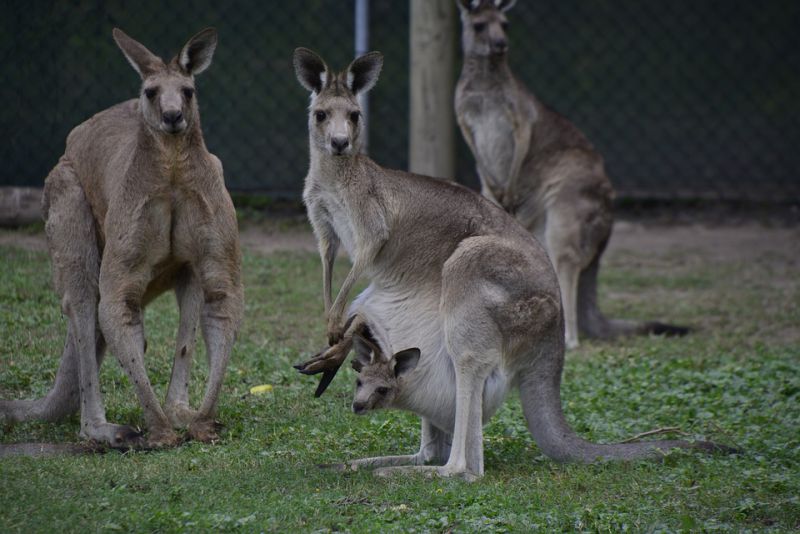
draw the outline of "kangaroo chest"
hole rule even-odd
[[[484,184],[494,190],[505,190],[509,180],[509,173],[515,149],[515,132],[516,124],[513,111],[509,105],[502,99],[478,94],[468,98],[462,109],[462,121],[468,129],[474,141],[474,156],[478,162],[480,177]]]
[[[333,195],[326,194],[322,205],[326,214],[325,218],[332,228],[339,239],[341,244],[352,260],[357,249],[356,235],[349,211],[342,200]]]
[[[137,268],[150,268],[154,277],[158,277],[160,272],[170,270],[176,264],[199,264],[205,256],[216,250],[222,237],[214,229],[215,214],[206,192],[200,191],[198,186],[190,182],[177,182],[158,181],[154,179],[152,184],[136,184],[127,193],[131,198],[138,196],[138,201],[132,202],[120,199],[119,203],[111,200],[105,220],[107,233],[106,247],[125,264]]]

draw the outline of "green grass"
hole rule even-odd
[[[190,443],[174,450],[49,459],[15,458],[0,460],[0,531],[196,531],[201,530],[355,532],[705,531],[800,530],[800,346],[796,329],[800,323],[800,280],[781,262],[726,265],[719,263],[685,262],[667,253],[655,264],[633,254],[614,257],[601,272],[601,302],[610,315],[667,319],[696,327],[696,333],[683,339],[638,338],[606,343],[586,343],[568,356],[562,393],[567,418],[579,433],[594,441],[616,441],[656,427],[677,426],[692,435],[742,447],[743,454],[725,457],[675,451],[662,462],[614,463],[588,466],[555,464],[541,454],[527,432],[516,395],[512,397],[485,429],[486,477],[471,485],[458,480],[414,478],[376,479],[368,472],[342,474],[319,469],[315,464],[379,454],[414,452],[418,445],[418,421],[410,414],[386,411],[359,418],[348,411],[354,372],[344,368],[322,400],[311,397],[317,379],[297,375],[290,365],[309,356],[324,344],[319,259],[311,253],[284,253],[266,256],[245,253],[246,319],[229,368],[218,414],[226,426],[217,445]],[[0,398],[30,398],[44,394],[53,381],[65,327],[51,284],[47,254],[0,247]],[[164,295],[146,311],[150,379],[163,397],[169,376],[177,318],[173,297]],[[101,375],[109,420],[141,426],[141,413],[128,380],[111,355],[103,366]],[[76,441],[78,418],[59,424],[25,423],[3,431],[0,441]],[[191,393],[195,401],[201,397],[206,364],[200,349]],[[272,383],[272,392],[262,396],[248,395],[250,386]],[[346,265],[339,265],[337,276],[340,281]]]

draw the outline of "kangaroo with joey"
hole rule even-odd
[[[330,347],[296,367],[303,374],[324,373],[316,394],[321,395],[354,346],[358,346],[356,363],[360,382],[352,408],[358,413],[381,407],[398,407],[419,414],[422,419],[422,445],[417,455],[356,460],[348,465],[380,467],[379,475],[408,470],[473,478],[484,473],[482,428],[502,402],[510,388],[519,387],[529,428],[544,453],[557,460],[590,462],[604,458],[626,459],[657,456],[660,451],[675,447],[714,448],[713,444],[669,440],[600,446],[580,439],[566,423],[560,404],[560,384],[565,348],[564,328],[557,277],[544,249],[533,236],[500,207],[461,185],[381,167],[360,152],[361,120],[357,96],[375,86],[382,64],[382,55],[374,51],[354,60],[344,72],[332,72],[318,54],[301,47],[293,54],[297,79],[312,94],[309,110],[310,168],[305,180],[304,199],[318,243],[323,266],[323,293]],[[331,298],[331,271],[340,243],[353,263],[335,299]],[[350,305],[347,321],[342,321],[349,293],[362,274],[371,284]],[[434,459],[444,465],[422,465]]]
[[[64,154],[45,180],[43,207],[54,282],[67,323],[66,339],[54,385],[46,396],[37,400],[0,400],[0,415],[8,422],[39,420],[56,421],[80,410],[80,437],[116,448],[145,446],[152,448],[175,446],[180,440],[174,429],[187,427],[189,438],[206,442],[217,439],[214,416],[223,378],[243,312],[240,245],[234,207],[225,186],[221,162],[205,148],[193,76],[209,67],[217,42],[217,30],[208,27],[191,38],[171,61],[166,62],[117,28],[112,37],[142,80],[139,96],[104,110],[70,131]],[[143,362],[146,348],[143,314],[146,305],[166,290],[175,290],[180,316],[172,374],[163,408],[152,388]],[[133,427],[107,422],[98,373],[107,347],[116,357],[136,391],[148,432],[147,440]],[[209,360],[209,374],[202,405],[196,411],[189,406],[188,388],[198,322],[201,328]]]
[[[611,234],[613,189],[605,170],[602,156],[575,125],[540,102],[513,73],[508,64],[507,12],[517,0],[458,0],[462,23],[463,68],[456,87],[455,110],[460,129],[475,158],[483,195],[510,213],[545,245],[556,270],[563,301],[566,328],[565,335],[568,348],[578,347],[579,333],[588,337],[604,339],[631,334],[686,335],[688,328],[651,321],[644,322],[605,318],[597,305],[597,278],[600,260]]]

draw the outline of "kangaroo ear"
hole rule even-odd
[[[146,47],[117,28],[112,29],[112,35],[116,43],[132,67],[138,72],[142,79],[165,67],[164,63],[160,58],[149,51]]]
[[[185,44],[177,58],[177,63],[186,74],[193,75],[201,73],[210,66],[218,41],[217,30],[213,28],[206,28],[195,35]]]
[[[377,83],[379,75],[381,71],[383,62],[383,56],[380,52],[374,51],[366,54],[354,60],[347,69],[347,85],[354,95],[368,91]]]
[[[483,4],[485,0],[456,0],[457,5],[461,10],[469,12],[471,11],[475,11]]]
[[[361,367],[355,371],[361,372],[360,371],[362,367],[372,364],[381,357],[381,351],[375,344],[363,337],[357,334],[353,335],[353,346],[355,353],[355,358],[353,361],[353,368],[355,369],[357,364]]]
[[[397,353],[392,357],[395,361],[394,371],[396,377],[398,377],[413,370],[418,364],[421,352],[418,348],[410,348]]]
[[[510,9],[516,4],[517,0],[495,0],[495,5],[498,10],[502,12],[508,11]]]
[[[319,94],[326,85],[329,78],[329,71],[327,66],[321,57],[314,52],[306,48],[301,47],[294,50],[293,61],[294,67],[297,79],[305,88],[315,94]]]

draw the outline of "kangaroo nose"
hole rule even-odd
[[[171,111],[167,111],[163,113],[162,118],[165,123],[171,125],[175,125],[181,121],[183,117],[182,116],[182,112],[179,110],[175,110]]]
[[[497,39],[492,42],[493,49],[498,52],[505,52],[508,46],[508,43],[506,39]]]
[[[362,414],[365,410],[365,404],[362,402],[354,402],[352,405],[353,412],[357,414]]]
[[[341,154],[344,150],[348,148],[349,144],[349,139],[346,137],[335,137],[331,139],[331,143],[332,147],[337,154]]]

